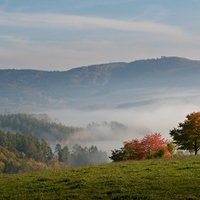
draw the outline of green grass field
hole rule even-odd
[[[141,200],[146,199],[171,200],[178,199],[182,200],[186,199],[189,200],[200,199],[200,156],[191,156],[190,157],[163,159],[155,160],[133,161],[106,164],[102,165],[67,169],[63,170],[56,170],[43,172],[8,175],[1,174],[0,183],[0,199],[60,199],[76,199],[85,200],[108,199],[118,200],[135,199]]]

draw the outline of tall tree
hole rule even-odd
[[[64,146],[61,150],[61,162],[65,163],[65,165],[69,166],[70,164],[70,155],[69,148],[66,146]]]
[[[65,146],[62,148],[60,144],[57,144],[55,148],[55,153],[57,158],[59,162],[63,162],[64,164],[69,166],[70,164],[70,152],[68,147],[66,146]]]
[[[7,146],[7,137],[5,133],[3,132],[5,131],[0,130],[0,146]]]
[[[48,163],[53,157],[53,153],[50,147],[47,142],[43,139],[42,139],[41,143],[41,147],[44,159],[44,161],[47,165]]]
[[[192,151],[194,151],[195,155],[197,154],[200,148],[200,112],[194,112],[190,114],[189,113],[186,117],[186,119],[183,123],[179,123],[178,128],[173,128],[175,129],[170,130],[170,134],[173,139],[175,144],[177,144],[178,149],[187,150],[191,152]]]

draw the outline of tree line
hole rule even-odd
[[[169,157],[172,155],[174,148],[169,148],[173,145],[169,141],[164,139],[160,133],[154,133],[146,135],[144,138],[140,139],[142,140],[136,139],[132,139],[134,140],[124,142],[124,146],[120,149],[116,149],[112,150],[112,156],[110,157],[113,161],[132,160],[138,160],[150,158],[156,158]]]
[[[47,142],[43,139],[41,140],[35,136],[31,135],[26,135],[19,133],[14,134],[10,130],[6,133],[0,129],[0,173],[15,173],[31,171],[38,171],[52,169],[60,169],[66,167],[81,166],[94,164],[98,164],[108,162],[108,157],[106,153],[98,150],[97,147],[92,145],[90,148],[84,148],[79,145],[78,144],[74,146],[72,151],[70,152],[67,146],[62,147],[60,144],[57,144],[54,152]]]
[[[12,130],[10,131],[15,132],[22,133],[28,135],[32,134],[40,139],[44,139],[48,141],[58,141],[67,140],[73,133],[78,132],[83,130],[82,128],[70,126],[66,126],[59,123],[59,124],[52,122],[51,121],[46,114],[41,115],[37,115],[22,113],[18,113],[16,114],[12,114],[0,115],[0,129],[5,131]]]
[[[114,162],[118,161],[127,160],[138,160],[152,158],[158,158],[178,156],[183,156],[183,151],[181,150],[186,150],[196,155],[200,149],[200,112],[194,112],[187,115],[185,121],[178,124],[178,128],[174,128],[168,132],[172,138],[174,140],[172,141],[164,139],[160,133],[155,133],[149,134],[140,140],[138,139],[134,139],[130,141],[125,141],[122,148],[111,150],[112,154],[110,157]]]
[[[84,147],[84,148],[77,144],[73,148],[71,153],[67,146],[62,147],[59,143],[56,146],[54,152],[48,144],[45,139],[41,139],[30,133],[29,134],[13,133],[9,130],[7,133],[2,130],[0,133],[0,172],[7,173],[14,173],[28,171],[33,171],[56,168],[59,169],[65,167],[104,163],[108,161],[108,157],[106,153],[98,150],[97,147],[92,145],[90,148]],[[172,137],[173,141],[167,140],[162,137],[161,133],[152,133],[147,135],[141,139],[133,139],[130,141],[125,141],[122,148],[112,150],[111,153],[110,159],[114,161],[131,160],[137,160],[153,158],[167,158],[175,156],[183,156],[183,150],[186,150],[196,155],[200,149],[200,112],[194,112],[187,115],[185,121],[177,125],[179,126],[169,131],[170,136]],[[18,123],[17,121],[16,115],[12,115],[0,116],[0,127],[8,128],[10,123],[12,125],[21,123],[20,130],[24,127],[35,127],[38,131],[45,127],[48,129],[52,124],[43,119],[39,130],[35,126],[40,124],[39,120],[32,119],[32,117],[24,114],[16,114],[19,118]],[[29,116],[31,121],[35,121],[37,124],[32,126],[32,123],[26,123]],[[64,130],[69,130],[65,126],[59,125],[54,126],[54,128],[59,126]],[[86,128],[90,129],[97,126],[93,124]],[[68,134],[63,130],[63,134]],[[114,122],[114,127],[117,125]],[[73,131],[77,129],[72,128]]]

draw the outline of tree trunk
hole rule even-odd
[[[195,155],[197,155],[198,149],[197,144],[197,140],[195,138],[195,144],[194,148],[195,152]]]

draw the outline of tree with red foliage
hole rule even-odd
[[[148,135],[146,135],[142,140],[134,139],[133,140],[124,142],[124,148],[123,146],[120,150],[116,150],[112,151],[112,156],[110,157],[113,161],[128,160],[139,160],[148,158],[152,158],[169,157],[171,156],[168,149],[168,145],[170,141],[164,139],[160,133],[153,133]]]
[[[132,139],[134,140],[124,142],[124,147],[125,151],[123,152],[125,152],[124,159],[127,160],[133,159],[137,160],[144,159],[145,157],[145,147],[143,143],[137,139]]]
[[[147,135],[141,140],[141,144],[145,147],[145,154],[147,158],[152,156],[153,155],[157,152],[163,149],[164,151],[165,149],[165,153],[164,157],[168,157],[170,154],[168,150],[168,144],[170,141],[164,139],[160,133],[154,133]]]

